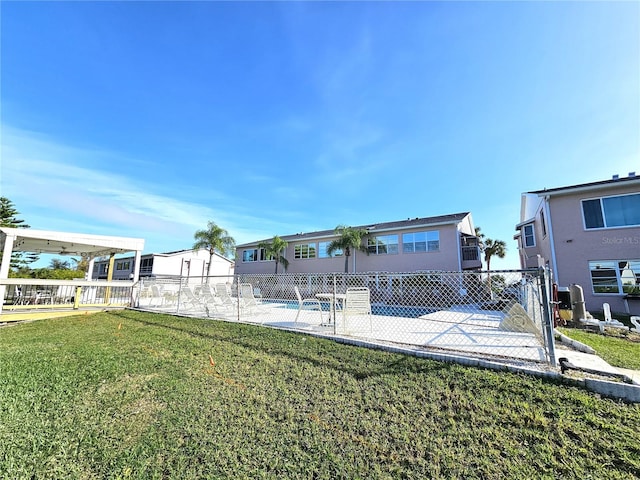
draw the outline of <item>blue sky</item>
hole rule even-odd
[[[1,131],[0,195],[10,198],[32,228],[145,238],[147,253],[191,248],[194,232],[211,220],[228,230],[238,243],[315,230],[469,211],[486,236],[508,242],[507,258],[492,260],[492,269],[519,268],[514,236],[522,192],[610,178],[640,170],[640,2],[4,2],[0,3]]]

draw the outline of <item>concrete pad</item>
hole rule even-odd
[[[620,374],[619,370],[609,364],[603,359],[597,355],[558,347],[556,349],[556,356],[558,359],[563,357],[568,359],[568,361],[579,368],[613,374]]]
[[[617,368],[620,372],[624,374],[632,380],[634,384],[640,385],[640,371],[636,370],[625,369],[621,368]]]

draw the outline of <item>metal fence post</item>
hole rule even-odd
[[[231,285],[231,296],[233,296],[233,287],[235,284],[236,296],[236,300],[237,312],[236,310],[237,318],[237,322],[241,322],[241,308],[240,301],[241,303],[240,294],[240,283],[242,280],[240,275],[235,275]]]
[[[82,287],[77,285],[75,293],[74,304],[73,309],[79,309],[79,306],[81,301],[81,297]]]
[[[332,284],[333,298],[330,304],[330,314],[333,319],[333,335],[337,334],[337,330],[336,301],[337,301],[336,296],[337,292],[336,287],[336,276],[334,273],[332,276],[333,279]]]
[[[178,279],[178,290],[177,297],[176,310],[176,314],[180,314],[180,304],[182,289],[182,277],[181,275]]]
[[[548,351],[549,361],[552,366],[556,366],[555,342],[551,301],[549,294],[549,273],[548,268],[546,269],[541,267],[539,270],[539,279],[541,283],[542,297],[542,303],[546,346]]]

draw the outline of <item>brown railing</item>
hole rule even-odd
[[[462,261],[480,261],[480,249],[476,246],[462,246]]]

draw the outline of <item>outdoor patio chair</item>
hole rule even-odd
[[[25,297],[23,294],[22,289],[20,286],[16,286],[15,289],[14,298],[14,302],[13,300],[14,305],[21,305],[25,303]]]
[[[252,284],[248,283],[243,283],[239,285],[239,294],[240,308],[245,309],[252,313],[256,310],[263,310],[261,303],[261,300],[256,299],[254,295],[254,289]]]
[[[137,296],[135,298],[135,307],[137,308],[141,306],[150,306],[152,301],[153,297],[151,286],[147,285],[139,288]]]
[[[599,328],[601,333],[605,333],[604,332],[605,327],[618,329],[623,330],[629,330],[629,328],[622,323],[617,320],[612,319],[610,307],[609,303],[603,303],[603,309],[604,321],[599,322]]]
[[[225,317],[234,313],[235,309],[232,302],[225,303],[221,297],[217,295],[216,291],[209,284],[205,284],[200,287],[198,296],[204,305],[208,317],[214,316],[214,314]]]
[[[635,327],[630,330],[638,333],[640,333],[640,316],[631,316],[630,319],[631,322],[634,326]]]
[[[370,298],[370,292],[368,288],[364,287],[353,287],[347,289],[343,307],[344,328],[347,332],[349,319],[355,317],[368,317],[370,327],[370,331],[372,331],[372,318]]]
[[[149,306],[163,306],[168,300],[166,296],[162,290],[162,286],[156,284],[152,284],[150,288],[151,288],[151,298],[149,302]]]
[[[61,304],[73,302],[75,293],[75,288],[70,285],[65,285],[61,286],[57,286],[56,293],[54,297],[53,303]]]
[[[299,305],[295,320],[295,324],[298,321],[300,313],[304,310],[315,311],[319,312],[320,319],[320,323],[323,324],[324,323],[322,306],[320,301],[316,298],[311,298],[303,299],[297,286],[294,286],[294,289]]]
[[[230,295],[227,283],[217,283],[215,286],[215,290],[216,294],[221,300],[224,306],[225,305],[236,307],[236,300]]]
[[[188,311],[193,311],[204,310],[204,306],[198,297],[196,297],[190,287],[185,285],[180,288],[179,305],[181,310],[183,308]]]

